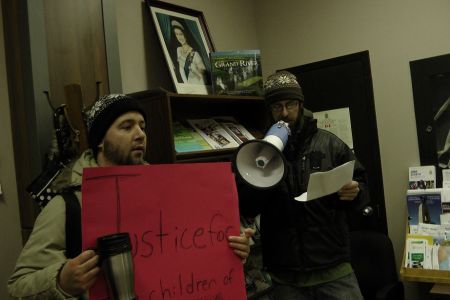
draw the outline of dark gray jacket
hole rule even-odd
[[[341,201],[336,193],[308,202],[299,202],[293,199],[307,190],[308,180],[311,173],[330,170],[346,162],[356,159],[353,153],[345,143],[332,133],[317,128],[316,123],[309,111],[305,110],[302,129],[293,133],[284,150],[287,163],[288,172],[284,181],[277,186],[268,190],[258,190],[252,189],[238,181],[238,186],[241,214],[250,217],[261,214],[261,236],[263,248],[263,259],[265,267],[271,272],[285,274],[324,269],[331,267],[340,263],[350,261],[349,239],[346,210],[362,205],[361,201],[368,202],[365,171],[361,164],[356,160],[353,180],[359,182],[361,191],[353,201]]]

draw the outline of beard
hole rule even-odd
[[[144,164],[144,158],[143,156],[137,157],[133,157],[132,152],[130,152],[126,153],[124,150],[110,142],[106,140],[105,139],[103,146],[103,153],[106,159],[110,162],[116,165],[137,165]]]

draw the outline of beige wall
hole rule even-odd
[[[275,9],[273,1],[265,0],[257,8],[259,41],[264,57],[263,70],[266,74],[280,68],[290,67],[369,49],[370,54],[376,113],[379,138],[389,233],[394,243],[398,265],[401,262],[405,232],[406,211],[405,196],[408,178],[408,166],[420,165],[409,62],[415,60],[450,53],[450,39],[446,38],[450,33],[450,2],[443,0],[430,1],[412,0],[400,0],[396,1],[382,0],[375,1],[347,0],[343,1],[325,0],[321,1],[309,0],[294,1],[286,0],[278,0]]]
[[[0,295],[0,299],[8,299],[6,288],[6,283],[13,270],[18,254],[22,247],[21,239],[18,198],[16,189],[14,160],[10,114],[5,58],[5,50],[3,30],[3,21],[1,9],[0,10],[0,135],[1,139],[0,158],[0,182],[3,193],[0,197]]]
[[[204,13],[216,50],[247,49],[258,48],[262,51],[263,73],[267,75],[277,69],[294,66],[365,50],[369,50],[370,54],[381,155],[389,231],[395,246],[398,264],[402,256],[406,213],[404,195],[406,188],[408,166],[420,164],[409,66],[408,61],[450,53],[450,2],[446,0],[423,1],[419,0],[376,1],[364,0],[346,0],[342,1],[328,0],[277,0],[244,1],[238,0],[174,0],[169,2],[199,10]],[[146,32],[149,19],[141,0],[115,0],[116,4],[118,41],[123,92],[128,93],[152,88],[163,70],[151,59],[158,56],[159,45],[150,44]],[[4,282],[9,275],[20,248],[20,240],[18,203],[15,189],[13,157],[5,68],[3,31],[0,27],[0,134],[3,143],[0,153],[0,182],[5,193],[0,199],[0,243],[11,247],[1,247],[0,286],[0,299],[4,299]],[[409,291],[408,299],[419,299],[419,295]]]
[[[407,184],[407,170],[409,166],[420,164],[409,64],[413,60],[450,53],[450,2],[445,0],[426,1],[418,0],[379,1],[362,0],[348,0],[342,1],[328,0],[318,1],[314,0],[244,1],[174,0],[170,2],[203,11],[217,50],[260,48],[262,53],[263,71],[265,76],[277,69],[299,65],[362,51],[369,50],[370,54],[381,157],[389,233],[394,243],[398,265],[402,258],[406,216],[405,195]],[[119,47],[124,93],[152,87],[152,79],[148,80],[149,73],[156,71],[150,67],[146,73],[143,66],[153,52],[144,52],[140,0],[127,1],[117,0]],[[409,298],[419,297],[409,290]]]
[[[161,55],[158,41],[149,40],[147,27],[151,21],[147,11],[147,7],[142,5],[142,0],[116,0],[117,24],[119,51],[123,93],[129,93],[154,88],[159,85],[161,68],[163,68],[162,75],[167,77],[166,66],[154,58],[164,59]],[[166,1],[203,12],[216,50],[251,49],[258,49],[255,7],[255,1],[247,1],[233,0],[221,1],[199,0],[180,0],[176,1]],[[169,87],[171,82],[167,81],[162,83]]]

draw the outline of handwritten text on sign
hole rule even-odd
[[[151,165],[83,169],[83,203],[82,207],[83,241],[83,249],[95,247],[97,237],[118,232],[129,232],[132,242],[132,251],[135,273],[135,288],[138,299],[161,300],[190,299],[195,300],[246,299],[242,263],[229,247],[227,239],[228,235],[239,235],[239,217],[236,187],[229,162],[202,164]],[[91,299],[108,299],[108,292],[104,279],[100,278],[90,292]]]

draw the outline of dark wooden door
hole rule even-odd
[[[84,105],[89,106],[94,102],[97,96],[97,82],[100,82],[98,94],[102,95],[109,92],[105,40],[103,25],[102,0],[80,0],[74,1],[44,0],[45,26],[48,54],[48,65],[50,84],[50,92],[52,100],[55,106],[66,103],[64,87],[73,84],[80,85]]]
[[[442,187],[442,170],[450,168],[450,54],[440,56],[411,61],[410,65],[413,89],[415,113],[421,165],[432,165],[436,166],[437,187]]]
[[[296,75],[303,89],[305,96],[305,107],[315,112],[348,107],[350,111],[352,133],[353,137],[354,152],[366,169],[368,174],[370,194],[370,204],[353,212],[349,213],[349,221],[351,230],[368,229],[387,233],[387,227],[382,176],[376,120],[369,56],[369,51],[357,53],[285,69]]]
[[[19,195],[19,200],[23,241],[26,241],[33,227],[39,209],[25,189],[42,170],[45,161],[44,154],[40,152],[40,145],[49,145],[53,135],[52,129],[42,125],[44,117],[52,120],[52,114],[45,115],[41,112],[50,112],[47,101],[38,101],[34,91],[33,73],[30,37],[34,24],[29,23],[30,19],[28,13],[38,15],[43,14],[45,37],[44,43],[47,49],[50,96],[54,107],[66,102],[65,91],[65,86],[75,84],[80,85],[83,97],[83,104],[88,106],[95,100],[97,92],[96,82],[101,81],[99,94],[103,95],[109,91],[103,25],[102,0],[81,0],[77,1],[65,0],[48,0],[42,1],[42,11],[27,10],[30,5],[39,1],[15,0],[2,0],[0,3],[2,8],[5,38],[5,50],[8,76],[8,80],[16,171],[17,190]],[[36,68],[38,74],[40,69]]]

